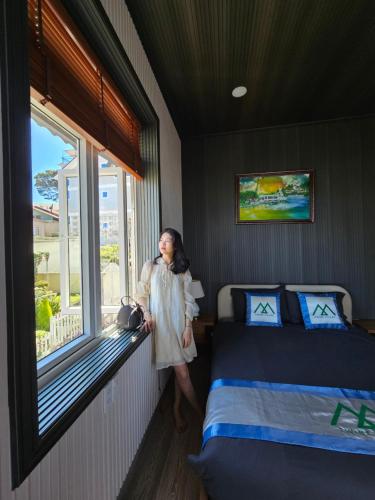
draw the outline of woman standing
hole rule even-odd
[[[203,420],[203,413],[198,403],[194,389],[191,382],[187,365],[197,354],[192,328],[192,320],[197,314],[199,309],[191,293],[192,278],[189,269],[189,261],[185,255],[180,234],[175,229],[167,228],[162,232],[159,242],[160,255],[152,261],[148,261],[144,264],[137,290],[137,298],[139,302],[145,309],[145,318],[144,329],[148,332],[154,331],[154,337],[156,364],[157,370],[173,366],[175,373],[175,400],[173,409],[176,427],[179,433],[186,429],[186,423],[180,413],[181,391]],[[149,309],[147,309],[147,302],[149,298]]]

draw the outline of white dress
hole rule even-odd
[[[189,269],[185,273],[175,274],[170,270],[169,266],[160,256],[155,264],[151,261],[147,261],[143,267],[140,280],[137,287],[137,298],[149,299],[149,308],[155,322],[155,330],[152,335],[154,339],[156,368],[160,369],[181,364],[192,361],[197,353],[193,336],[190,345],[186,348],[182,348],[182,337],[185,327],[185,318],[191,320],[198,315],[199,309],[191,293],[192,278]]]

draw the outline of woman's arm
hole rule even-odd
[[[189,318],[185,317],[185,327],[182,338],[182,344],[183,348],[188,348],[191,343],[193,335],[192,321]]]
[[[145,320],[140,330],[144,330],[148,333],[154,330],[154,324],[151,313],[150,312],[147,307],[147,301],[145,298],[141,297],[139,299],[138,297],[138,302],[141,306],[144,314],[144,320]]]
[[[192,278],[189,270],[186,270],[184,277],[184,288],[185,310],[185,328],[182,337],[182,344],[183,348],[188,347],[191,343],[193,335],[192,321],[194,317],[199,313],[199,309],[192,295],[191,290]]]

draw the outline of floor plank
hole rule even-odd
[[[178,433],[174,426],[172,409],[174,393],[174,382],[172,377],[162,397],[130,470],[126,481],[117,500],[199,500],[200,481],[187,462],[186,458],[188,454],[199,452],[201,441],[201,429],[199,419],[187,401],[183,399],[182,408],[184,417],[188,422],[188,429],[183,433]],[[201,405],[205,406],[208,391],[210,372],[210,354],[208,345],[198,346],[199,355],[189,366],[192,381]]]

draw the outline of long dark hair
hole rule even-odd
[[[186,256],[184,250],[181,236],[179,232],[172,228],[165,228],[160,234],[160,238],[163,234],[167,233],[172,237],[174,249],[173,260],[171,264],[171,270],[174,274],[178,274],[183,273],[189,268],[190,264],[189,260]],[[163,255],[159,254],[154,260],[154,264],[157,264],[157,259]]]

